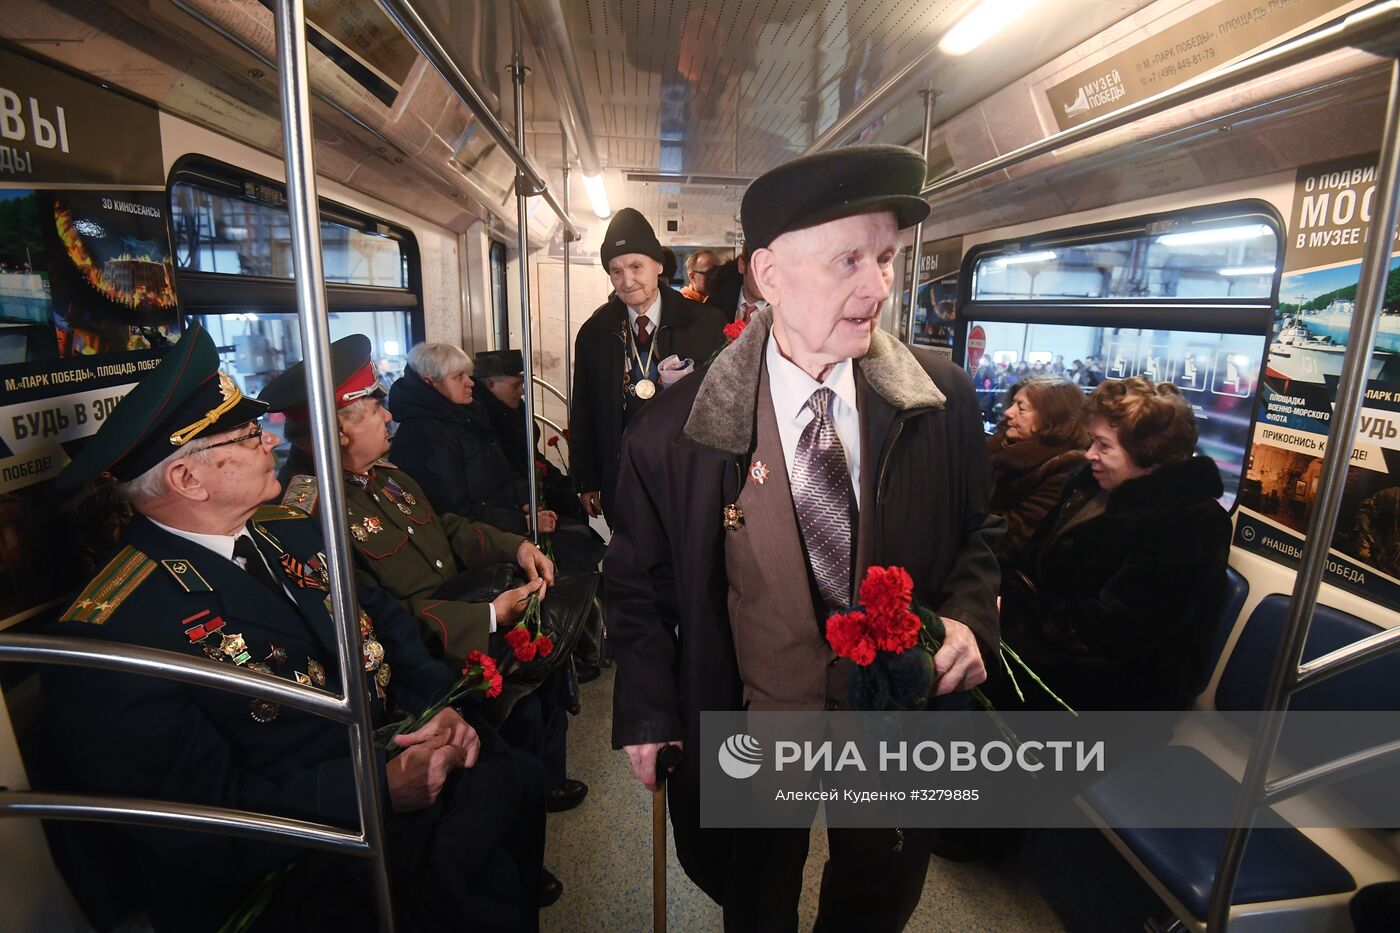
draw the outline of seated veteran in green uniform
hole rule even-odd
[[[368,337],[356,334],[333,342],[331,351],[346,501],[358,576],[364,585],[380,586],[414,612],[431,652],[452,659],[464,657],[470,650],[486,650],[489,632],[505,631],[520,617],[530,593],[553,582],[554,566],[530,540],[450,513],[436,513],[421,487],[407,474],[381,458],[389,452],[388,415],[380,400],[384,393],[373,372]],[[551,811],[569,810],[583,800],[588,786],[566,776],[566,718],[561,697],[562,678],[550,677],[501,724],[501,733],[510,743],[539,757],[545,765]],[[471,568],[500,562],[516,562],[532,579],[527,585],[505,591],[488,604],[463,601],[477,579]],[[267,385],[259,397],[277,411],[285,411],[290,425],[304,423],[306,396],[300,361]],[[314,514],[319,498],[316,476],[296,475],[289,481],[283,504]],[[298,444],[305,444],[306,432],[299,428],[288,431]],[[302,459],[311,460],[303,447]]]
[[[352,335],[333,342],[331,352],[345,494],[358,580],[364,586],[381,586],[411,610],[433,654],[462,659],[472,650],[486,650],[490,633],[517,621],[531,593],[553,582],[553,564],[529,539],[448,513],[436,513],[420,486],[407,474],[382,458],[389,452],[388,415],[380,401],[386,393],[377,380],[370,356],[370,340],[363,335]],[[299,361],[267,385],[258,397],[274,411],[284,413],[297,462],[312,472],[303,367]],[[454,600],[450,594],[460,592],[472,568],[503,562],[518,564],[531,582],[501,594],[491,602],[473,603]],[[313,515],[318,499],[317,479],[310,474],[289,477],[282,503]]]
[[[60,496],[115,479],[115,491],[133,510],[113,556],[52,628],[59,635],[134,645],[236,666],[337,693],[348,687],[339,668],[334,622],[328,609],[326,558],[318,524],[297,510],[262,504],[277,494],[272,435],[259,430],[265,404],[243,396],[234,381],[220,371],[214,343],[196,324],[117,406],[54,484]],[[352,828],[358,826],[354,772],[344,725],[263,699],[131,673],[53,666],[42,675],[61,790],[236,808]],[[386,808],[387,857],[400,930],[441,929],[444,915],[476,928],[536,930],[543,846],[544,780],[538,762],[506,746],[481,720],[475,702],[439,711],[424,728],[392,740],[403,751],[389,762],[379,750],[375,767]],[[228,835],[130,826],[102,838],[118,851],[88,851],[160,932],[219,929],[268,875],[287,867],[259,921],[261,929],[368,930],[375,917],[365,860]],[[362,672],[355,672],[348,688],[366,690],[375,727],[432,707],[454,686],[454,673],[427,653],[406,611],[381,590],[359,591]],[[454,842],[469,833],[470,848]]]

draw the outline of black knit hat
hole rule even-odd
[[[817,225],[848,216],[881,210],[892,211],[901,230],[925,219],[931,209],[920,193],[927,173],[925,159],[905,147],[890,145],[865,145],[825,151],[788,162],[758,177],[746,190],[740,208],[747,252],[767,248],[780,234]]]
[[[602,266],[606,269],[612,259],[622,255],[637,253],[648,256],[659,263],[663,262],[662,248],[651,225],[641,213],[631,208],[623,208],[615,214],[607,229],[600,250]]]

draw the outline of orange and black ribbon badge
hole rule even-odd
[[[290,554],[284,552],[280,556],[279,561],[287,578],[301,588],[313,588],[324,591],[328,590],[328,586],[316,569],[298,560]]]

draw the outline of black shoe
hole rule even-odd
[[[547,811],[551,813],[563,812],[573,809],[581,803],[588,793],[588,786],[583,782],[573,779],[566,779],[562,785],[550,791],[547,797]]]
[[[544,909],[556,903],[562,895],[563,889],[563,884],[554,874],[547,869],[542,869],[542,873],[539,897],[539,906]]]
[[[595,664],[588,664],[576,663],[576,676],[579,684],[585,684],[597,679],[601,676],[601,670],[599,666]]]

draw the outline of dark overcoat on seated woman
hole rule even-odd
[[[1067,478],[1085,463],[1084,448],[1088,446],[1087,431],[1083,423],[1084,395],[1082,389],[1066,380],[1052,377],[1036,377],[1014,386],[1000,426],[988,440],[987,449],[994,481],[989,510],[1004,517],[1008,529],[996,547],[998,556],[1004,558],[1026,545],[1047,513],[1057,504]]]
[[[1101,384],[1089,399],[1089,464],[1069,478],[1061,498],[1004,579],[1002,613],[1003,638],[1075,709],[1170,710],[1187,708],[1205,680],[1205,661],[1227,565],[1232,525],[1218,500],[1223,491],[1218,468],[1210,458],[1192,455],[1197,434],[1190,406],[1170,383],[1155,386],[1141,377]],[[993,701],[1002,709],[1024,708],[1004,676],[991,688]],[[1049,708],[1043,691],[1026,690],[1027,703]]]

